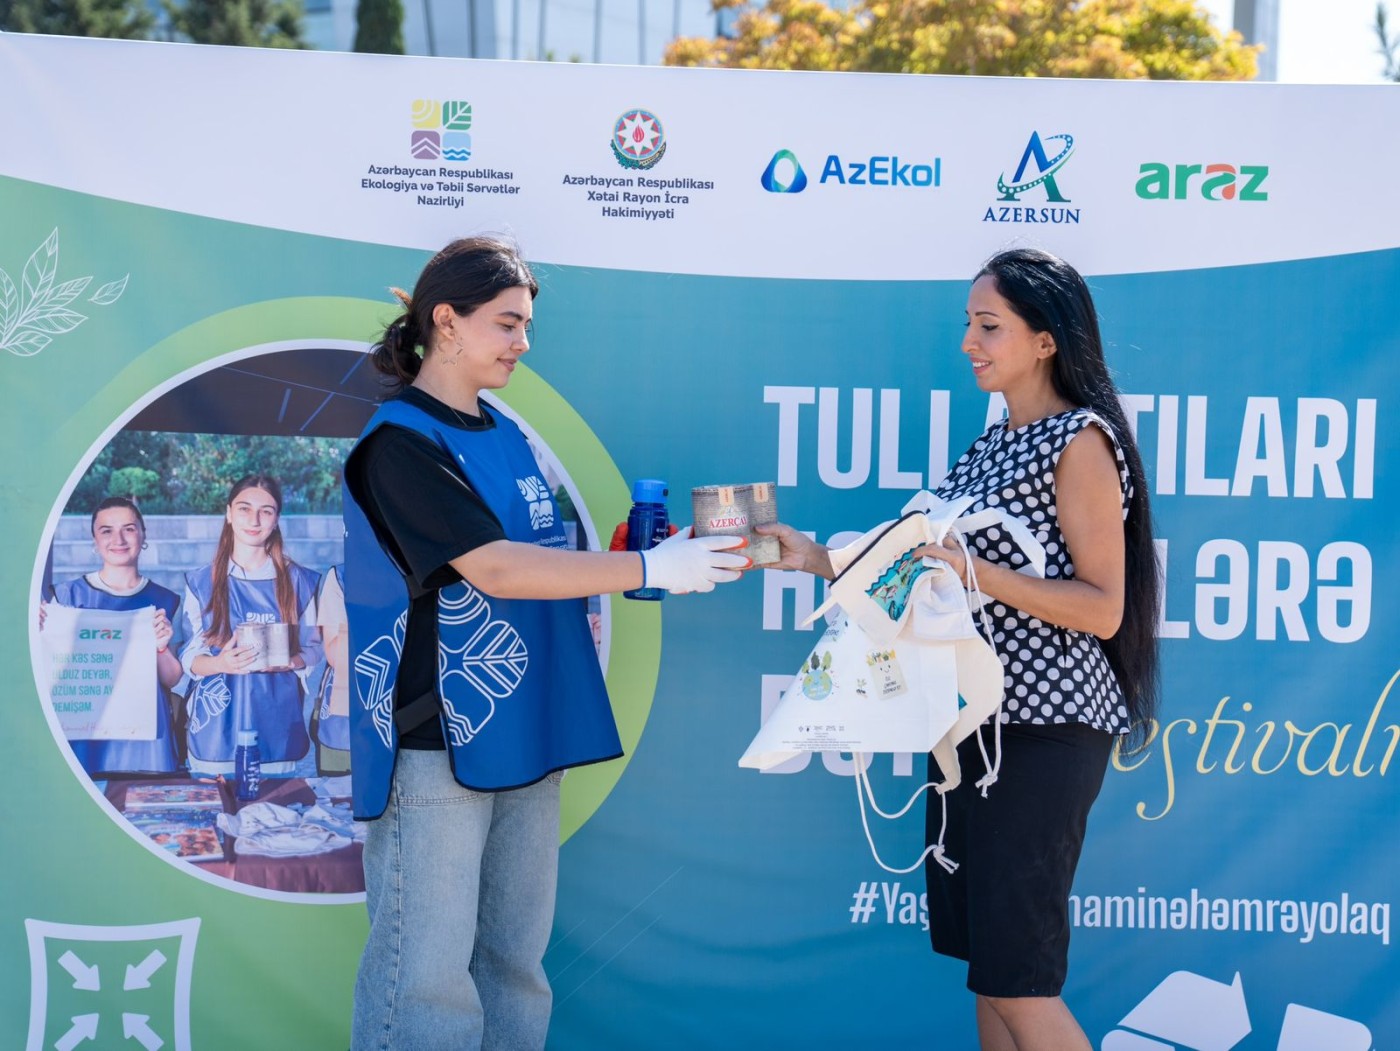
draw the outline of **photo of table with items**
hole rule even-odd
[[[361,893],[364,889],[362,862],[363,827],[351,819],[349,776],[264,778],[255,799],[237,799],[234,782],[218,779],[164,778],[109,780],[104,787],[105,796],[133,828],[176,857],[205,871],[239,883],[285,893]]]

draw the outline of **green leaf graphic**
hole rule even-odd
[[[129,274],[121,279],[101,286],[89,301],[98,305],[109,305],[117,301],[124,292],[129,278]]]
[[[23,269],[21,283],[18,288],[6,272],[0,268],[0,350],[7,350],[19,356],[33,356],[49,346],[53,337],[71,332],[89,317],[67,307],[91,285],[92,276],[75,278],[56,285],[58,262],[58,229],[54,228],[48,237],[30,256]],[[124,294],[130,274],[99,288],[88,301],[101,307],[112,304]]]
[[[12,280],[4,270],[0,267],[0,342],[8,334],[10,323],[17,312],[18,304],[18,292]]]
[[[443,117],[442,121],[444,130],[468,131],[472,124],[472,108],[469,102],[462,101],[445,101],[442,106]]]
[[[86,316],[62,307],[47,307],[35,312],[26,323],[26,329],[34,329],[54,335],[60,335],[71,331],[88,318]]]
[[[4,348],[19,356],[31,356],[40,352],[52,342],[51,337],[32,331],[27,331],[3,344]]]
[[[66,282],[53,288],[44,301],[43,307],[60,307],[65,306],[84,291],[91,281],[91,277],[83,277]]]
[[[22,277],[23,287],[30,304],[43,300],[47,296],[56,275],[58,246],[58,231],[56,227],[44,242],[31,255],[25,266]]]

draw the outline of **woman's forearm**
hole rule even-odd
[[[1109,639],[1117,631],[1123,614],[1123,596],[1121,591],[1111,592],[1086,581],[1041,579],[980,558],[973,558],[973,568],[977,585],[983,594],[1049,624]]]
[[[486,594],[501,598],[546,599],[576,598],[639,588],[643,586],[642,560],[637,552],[597,552],[567,551],[507,540],[488,543],[450,562],[467,581]]]

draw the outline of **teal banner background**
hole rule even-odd
[[[1218,268],[1202,244],[1201,268],[1090,275],[1113,369],[1134,404],[1167,563],[1162,724],[1148,756],[1117,761],[1096,807],[1077,883],[1068,999],[1097,1048],[1128,1048],[1127,1033],[1184,1048],[1380,1050],[1400,1043],[1400,961],[1389,925],[1400,861],[1395,759],[1400,746],[1396,420],[1400,248]],[[51,1048],[78,1017],[96,1012],[110,1041],[122,1012],[141,1012],[171,1046],[341,1050],[348,1042],[350,990],[366,923],[355,895],[258,896],[154,853],[98,798],[47,721],[31,658],[45,557],[68,491],[113,432],[158,390],[236,350],[280,342],[366,344],[394,311],[387,286],[410,286],[429,252],[194,216],[0,176],[0,265],[17,285],[30,254],[58,230],[58,281],[94,274],[92,288],[130,273],[124,293],[33,356],[0,355],[10,409],[0,421],[9,463],[0,485],[10,538],[0,558],[0,667],[10,671],[9,731],[0,737],[0,781],[8,803],[0,929],[12,979],[0,993],[0,1044]],[[661,604],[657,680],[624,687],[645,722],[626,767],[563,843],[556,933],[546,960],[557,998],[550,1048],[971,1047],[976,1041],[963,967],[929,952],[918,878],[882,872],[863,839],[848,756],[813,756],[798,772],[761,774],[736,767],[770,700],[814,641],[797,623],[822,593],[808,579],[756,572],[734,586]],[[967,280],[921,280],[822,279],[685,274],[568,265],[540,257],[535,342],[524,364],[587,426],[620,478],[666,477],[673,519],[687,520],[691,486],[777,479],[781,518],[823,540],[891,518],[928,477],[931,445],[953,461],[995,413],[959,353]],[[1313,443],[1344,442],[1335,497],[1306,469],[1312,496],[1298,496],[1299,410],[1320,398],[1345,410],[1345,435],[1320,424]],[[627,501],[577,449],[555,447],[596,534],[606,537]],[[81,991],[59,959],[68,950],[113,976],[157,948],[171,965],[148,990]],[[820,397],[834,398],[836,466],[844,471],[868,426],[872,468],[863,484],[837,489],[820,472]],[[1193,494],[1192,474],[1233,483],[1239,460],[1273,455],[1286,495],[1268,495],[1263,466],[1249,496]],[[654,629],[616,599],[609,615],[612,653],[656,661]],[[870,768],[882,804],[906,798],[923,781],[923,759],[882,756]],[[918,818],[876,828],[884,857],[913,860],[923,845]],[[1156,896],[1200,921],[1162,930],[1123,921]],[[1246,618],[1235,638],[1207,637],[1235,602]],[[880,462],[922,476],[918,485],[880,487]],[[1296,636],[1268,596],[1297,589]],[[899,392],[899,426],[882,432],[883,392]],[[173,338],[216,317],[217,341]],[[857,391],[873,391],[870,423],[854,421]],[[1153,1002],[1188,1022],[1153,1029]],[[1205,458],[1192,467],[1188,418],[1195,419]],[[1258,900],[1270,929],[1242,929],[1250,908]],[[811,392],[780,427],[791,388]],[[1330,640],[1360,618],[1367,624],[1355,642]],[[1210,552],[1241,551],[1233,571]]]

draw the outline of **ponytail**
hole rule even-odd
[[[377,370],[388,377],[393,394],[412,384],[420,372],[423,358],[430,352],[435,328],[432,312],[439,303],[447,303],[462,318],[511,287],[526,287],[532,298],[538,293],[538,283],[515,246],[493,237],[478,236],[453,241],[428,261],[411,296],[398,287],[390,290],[405,308],[371,349],[371,362]]]
[[[401,289],[391,287],[390,292],[404,305],[404,311],[387,326],[380,340],[371,349],[371,362],[377,371],[391,377],[391,384],[396,391],[411,384],[421,368],[422,357],[417,348],[422,342],[422,334],[408,294]]]

